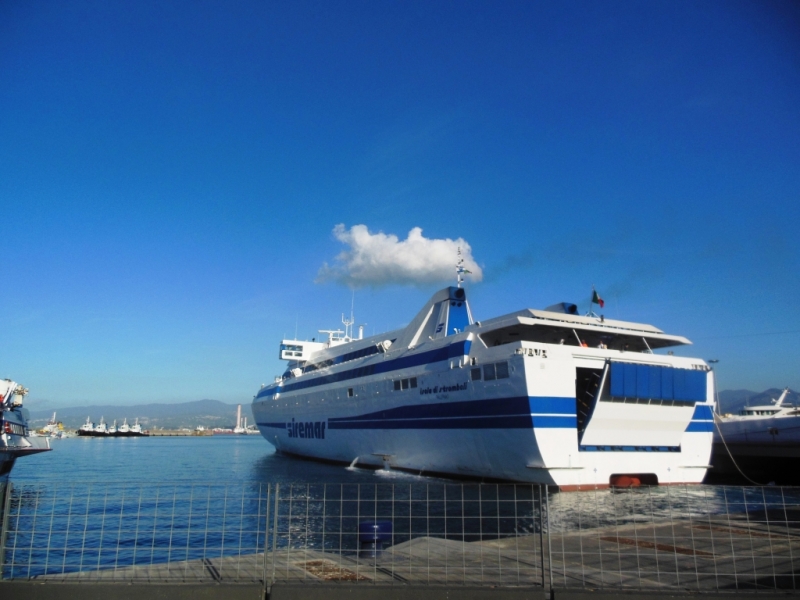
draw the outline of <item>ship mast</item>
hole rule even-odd
[[[458,248],[457,254],[458,256],[458,260],[456,265],[457,281],[457,286],[459,289],[464,281],[463,274],[471,274],[471,271],[465,269],[463,265],[464,261],[462,255],[460,246]]]

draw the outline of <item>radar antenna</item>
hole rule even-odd
[[[345,337],[348,341],[353,339],[353,334],[352,327],[355,321],[354,316],[354,292],[353,290],[351,301],[351,309],[350,318],[348,319],[345,318],[344,314],[342,314],[342,322],[345,327]]]

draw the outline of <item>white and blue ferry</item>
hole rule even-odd
[[[611,486],[701,483],[708,468],[712,446],[714,398],[713,372],[703,360],[658,351],[692,343],[684,337],[669,335],[649,325],[578,315],[575,305],[563,303],[541,310],[526,309],[485,321],[474,321],[460,275],[459,285],[436,292],[406,328],[367,338],[352,336],[352,319],[345,322],[345,330],[327,331],[327,342],[282,340],[279,358],[289,361],[287,372],[259,390],[251,406],[260,432],[279,452],[320,460],[467,478],[543,483],[571,491]]]

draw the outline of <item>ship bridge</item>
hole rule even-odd
[[[691,341],[684,337],[666,334],[659,329],[650,325],[605,319],[601,317],[593,317],[559,313],[554,311],[526,309],[518,312],[475,324],[474,328],[483,342],[490,347],[522,341],[578,346],[596,347],[635,352],[651,352],[656,349],[685,345],[690,345]]]

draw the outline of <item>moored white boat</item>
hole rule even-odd
[[[0,380],[0,483],[6,482],[17,459],[26,456],[50,450],[48,437],[33,437],[28,427],[27,419],[23,407],[23,399],[29,390],[9,379]]]
[[[711,456],[714,397],[713,373],[704,361],[655,351],[692,343],[684,337],[669,335],[649,325],[578,315],[574,305],[560,303],[545,310],[528,309],[484,321],[474,321],[464,288],[450,286],[433,295],[407,327],[376,336],[354,338],[345,320],[345,331],[330,331],[327,342],[282,340],[279,356],[288,362],[288,370],[272,384],[261,387],[251,405],[260,432],[279,452],[336,462],[461,477],[532,482],[554,485],[566,490],[619,485],[701,483]]]
[[[94,425],[91,421],[90,417],[88,415],[86,422],[79,428],[77,432],[78,436],[93,436],[94,432]]]
[[[717,429],[714,435],[713,462],[716,473],[732,474],[742,471],[745,476],[763,483],[774,481],[783,484],[795,484],[800,482],[800,476],[797,472],[797,467],[800,463],[800,408],[785,401],[790,390],[787,386],[772,403],[745,407],[737,414],[727,414],[717,415]]]
[[[142,436],[146,435],[141,426],[137,417],[134,424],[130,426],[129,431],[127,435],[133,437],[138,436]]]
[[[108,435],[108,429],[103,417],[101,417],[99,424],[95,427],[93,431],[93,436],[100,437]]]

